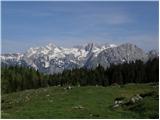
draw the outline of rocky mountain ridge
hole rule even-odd
[[[49,44],[43,47],[37,47],[28,49],[27,51],[22,54],[18,53],[12,54],[2,54],[1,57],[1,61],[2,65],[17,65],[28,66],[33,67],[33,68],[42,72],[50,74],[57,73],[61,72],[66,69],[70,69],[84,67],[91,69],[93,69],[99,65],[99,64],[106,68],[110,66],[110,64],[117,64],[125,62],[129,62],[137,60],[147,61],[149,59],[153,59],[154,57],[158,57],[158,52],[154,50],[150,51],[146,53],[140,48],[135,45],[128,43],[120,45],[108,44],[104,44],[100,45],[93,43],[89,43],[85,45],[72,47],[73,48],[67,48],[59,47],[54,44]]]

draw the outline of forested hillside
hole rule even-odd
[[[7,93],[19,91],[27,89],[34,89],[42,87],[53,86],[64,86],[69,85],[80,86],[95,85],[108,86],[115,83],[119,84],[134,83],[139,83],[158,82],[159,80],[159,60],[160,59],[156,58],[154,59],[149,61],[145,63],[139,60],[129,63],[125,63],[117,65],[111,65],[108,69],[104,69],[103,66],[98,66],[95,70],[83,68],[70,70],[66,70],[61,73],[57,74],[49,75],[41,73],[31,68],[27,68],[18,66],[2,67],[1,72],[2,93]]]

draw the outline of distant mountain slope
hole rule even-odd
[[[155,57],[158,57],[158,53],[154,50],[147,53],[146,53],[135,45],[127,43],[118,46],[113,44],[104,44],[100,45],[92,43],[88,43],[88,44],[80,46],[76,46],[72,48],[67,48],[59,47],[54,44],[48,44],[47,46],[41,47],[32,48],[28,49],[25,53],[21,54],[3,54],[1,55],[1,59],[2,65],[17,65],[28,66],[32,67],[41,72],[48,73],[56,73],[61,72],[65,69],[70,69],[83,67],[90,68],[94,68],[99,64],[100,64],[106,68],[110,66],[110,64],[116,64],[120,63],[133,61],[138,60],[146,61]]]

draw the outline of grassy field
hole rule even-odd
[[[55,87],[43,88],[35,90],[27,90],[25,91],[2,95],[2,118],[59,118],[98,118],[96,119],[103,118],[159,118],[159,103],[158,86],[151,84],[130,84],[122,86],[114,85],[116,86],[102,87],[100,86],[74,87],[70,90],[67,90],[62,87]],[[150,92],[155,93],[146,97],[141,101],[132,105],[126,106],[122,106],[115,108],[112,107],[114,103],[115,98],[120,97],[125,97],[125,100],[129,100],[133,96],[137,94],[146,93]]]

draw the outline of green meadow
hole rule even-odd
[[[116,118],[159,118],[159,92],[158,85],[149,83],[151,84],[128,84],[120,86],[121,85],[114,85],[106,87],[98,86],[91,86],[79,87],[73,86],[72,89],[67,90],[65,87],[52,87],[36,89],[32,89],[19,92],[12,93],[6,94],[2,94],[1,103],[2,108],[1,112],[2,118],[43,118],[53,118],[51,119],[58,118],[97,118],[97,119],[104,118],[109,119]],[[125,101],[130,101],[131,97],[138,94],[146,94],[147,96],[142,99],[142,100],[130,105],[131,104],[122,105],[118,107],[114,108],[114,100],[117,98],[123,97]]]

